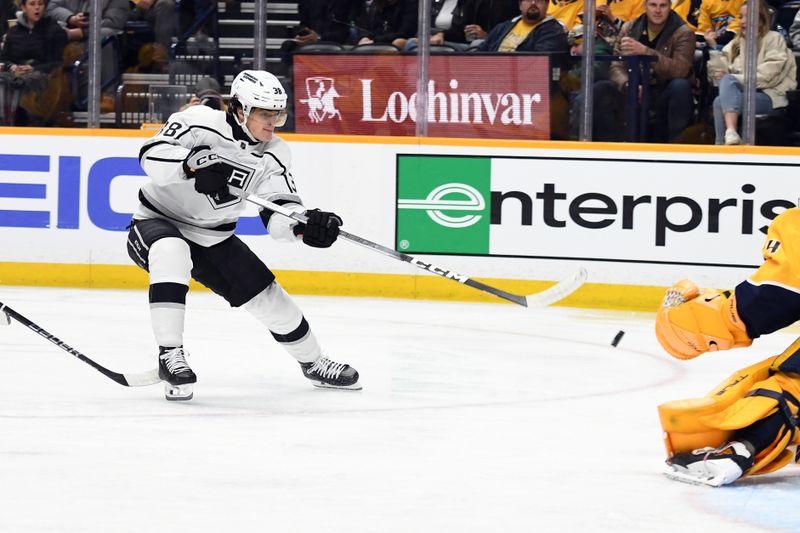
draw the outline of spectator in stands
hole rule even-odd
[[[700,16],[700,9],[702,4],[702,0],[673,0],[672,5],[674,11],[685,21],[693,31],[697,32]]]
[[[460,50],[465,50],[478,47],[494,26],[515,16],[519,13],[518,0],[432,0],[432,25],[430,43],[434,45],[447,45]],[[418,46],[416,36],[406,46],[406,50],[412,50]]]
[[[193,105],[204,105],[213,109],[218,110],[227,111],[228,108],[221,94],[221,88],[219,84],[214,78],[208,77],[204,77],[199,79],[194,88],[194,94],[186,105],[181,108],[181,111]]]
[[[348,18],[355,9],[357,4],[357,0],[330,0],[323,2],[316,0],[299,0],[298,9],[300,21],[300,26],[295,34],[294,41],[298,46],[315,43],[319,41],[333,42],[343,44],[347,41],[350,31]]]
[[[581,89],[582,65],[580,61],[576,61],[573,66],[566,74],[562,75],[561,86],[568,93],[570,138],[577,139],[579,131],[579,122],[581,115]],[[568,33],[567,40],[570,47],[570,56],[583,56],[584,36],[584,28],[583,24],[577,24]],[[595,36],[595,42],[594,51],[595,55],[608,55],[613,53],[613,43],[606,40],[605,36],[600,31],[599,23]],[[609,63],[604,61],[595,61],[593,68],[594,81],[605,80],[609,79]]]
[[[65,27],[70,41],[79,42],[84,49],[89,35],[89,11],[90,2],[86,0],[50,0],[47,9],[47,14]],[[127,0],[99,0],[101,8],[101,40],[121,34],[130,15],[130,8]],[[118,70],[119,60],[112,46],[104,46],[102,50],[101,67],[101,76],[103,83],[108,82]]]
[[[795,57],[788,48],[782,35],[774,31],[770,31],[770,15],[767,3],[763,0],[759,3],[760,9],[757,26],[758,44],[756,79],[757,87],[755,113],[765,114],[788,105],[786,92],[797,88]],[[722,49],[722,57],[727,68],[708,74],[719,80],[719,95],[713,102],[716,144],[736,145],[742,143],[736,127],[743,105],[744,48],[747,37],[748,11],[747,4],[743,4],[740,11],[740,34]]]
[[[67,41],[67,35],[57,22],[46,15],[46,0],[20,0],[21,11],[17,19],[17,24],[5,34],[0,52],[0,71],[3,83],[8,83],[23,88],[22,105],[23,111],[18,113],[17,125],[32,124],[47,124],[58,110],[62,99],[57,97],[63,88],[63,54]]]
[[[549,5],[547,10],[547,14],[559,21],[567,32],[571,30],[575,25],[580,23],[579,14],[584,12],[584,0],[549,0]]]
[[[349,29],[348,44],[392,44],[401,49],[405,46],[407,40],[416,33],[418,17],[418,6],[416,0],[358,0],[347,19]]]
[[[287,40],[282,43],[280,53],[281,59],[291,71],[293,63],[292,55],[297,48],[301,46],[321,42],[344,44],[348,41],[350,34],[350,27],[349,18],[356,8],[358,0],[330,0],[324,3],[317,0],[300,0],[298,4],[299,26],[295,31],[293,38]]]
[[[623,23],[636,19],[644,13],[644,2],[641,0],[598,0],[597,5],[598,11],[603,10],[608,10],[608,16],[611,21],[616,23],[618,18]]]
[[[125,71],[129,73],[146,74],[167,74],[169,71],[169,56],[167,51],[162,45],[152,42],[142,45],[137,54],[138,63]]]
[[[453,23],[449,33],[444,34],[446,39],[455,41],[454,35],[456,31],[460,34],[463,30],[466,42],[483,41],[495,26],[519,14],[519,4],[517,0],[459,0],[453,15]]]
[[[481,51],[506,52],[567,52],[569,48],[567,41],[567,36],[561,24],[551,16],[547,16],[548,0],[519,0],[520,15],[512,19],[497,25],[477,49]]]
[[[86,0],[50,0],[47,10],[47,14],[66,27],[69,38],[74,41],[83,41],[88,37],[89,17],[89,8],[90,2]],[[130,12],[128,0],[100,0],[101,10],[101,34],[102,38],[122,33],[125,24],[129,18]]]
[[[673,11],[669,0],[645,0],[645,14],[623,26],[615,45],[615,53],[623,55],[641,55],[654,56],[655,60],[651,64],[650,93],[651,111],[653,115],[651,134],[652,140],[658,142],[677,142],[685,128],[691,123],[693,116],[693,94],[690,80],[695,47],[695,36],[687,24]],[[618,118],[606,112],[606,107],[613,109],[613,106],[597,105],[604,100],[620,98],[628,89],[628,66],[626,61],[614,61],[611,66],[611,80],[595,83],[595,111],[598,127],[598,138],[602,137],[611,141],[614,132],[619,130]]]
[[[153,27],[155,36],[155,42],[161,46],[167,51],[170,47],[172,39],[176,32],[177,16],[175,0],[131,0],[134,6],[130,16],[130,20],[137,20],[149,22]]]
[[[743,0],[702,0],[697,27],[697,31],[703,34],[706,46],[712,49],[720,49],[732,40],[736,35],[739,28],[738,17]],[[767,5],[767,0],[763,3]]]
[[[791,42],[792,48],[795,50],[800,50],[800,10],[798,10],[794,18],[789,30],[789,35]]]

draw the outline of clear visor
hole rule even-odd
[[[271,110],[260,108],[252,108],[249,114],[249,118],[255,121],[271,125],[275,127],[281,127],[285,125],[287,118],[287,114],[285,110]]]

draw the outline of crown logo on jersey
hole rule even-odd
[[[256,170],[253,168],[234,160],[221,156],[217,155],[217,157],[222,163],[228,176],[227,180],[229,189],[222,194],[206,195],[214,210],[225,208],[236,204],[242,201],[239,195],[248,189]]]
[[[335,98],[341,96],[336,89],[334,85],[334,79],[329,77],[317,76],[306,78],[305,83],[308,98],[298,100],[309,107],[308,116],[312,123],[319,123],[325,120],[335,118],[342,119],[342,115],[335,105]]]

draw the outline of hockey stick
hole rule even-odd
[[[10,319],[12,318],[52,343],[84,362],[91,366],[112,380],[124,386],[135,387],[151,385],[161,381],[158,375],[158,370],[154,369],[150,371],[138,373],[118,373],[105,368],[77,350],[71,347],[50,333],[6,305],[0,302],[0,314],[4,315],[10,324]],[[0,319],[4,318],[0,315]]]
[[[570,277],[560,281],[555,285],[543,291],[525,296],[515,294],[493,287],[472,279],[468,277],[423,261],[407,254],[399,252],[342,230],[339,230],[340,237],[382,254],[411,264],[429,272],[494,295],[525,307],[544,307],[563,299],[576,290],[584,283],[587,277],[587,271],[582,267]],[[277,204],[249,194],[245,197],[250,202],[302,223],[307,222],[307,217]]]

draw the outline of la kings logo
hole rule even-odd
[[[240,195],[246,191],[250,184],[256,170],[252,168],[227,158],[214,154],[226,168],[226,172],[230,172],[227,178],[228,190],[223,194],[206,195],[210,203],[215,210],[223,209],[241,202]],[[233,194],[230,189],[238,190],[238,194]]]

